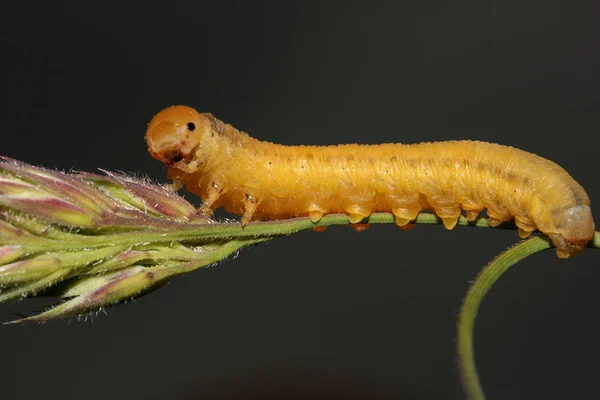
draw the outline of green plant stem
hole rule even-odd
[[[459,364],[462,381],[469,400],[484,400],[485,396],[476,369],[474,356],[473,335],[475,321],[481,302],[494,283],[512,266],[527,257],[552,247],[551,241],[546,236],[539,236],[523,241],[503,252],[491,262],[480,272],[468,291],[463,301],[458,321],[457,332],[457,348],[459,359]],[[588,247],[600,248],[600,233],[596,231],[594,240],[589,243]]]
[[[237,223],[215,224],[191,224],[146,232],[136,232],[135,237],[137,242],[151,242],[192,241],[197,242],[208,241],[216,239],[254,237],[274,237],[292,234],[302,230],[339,225],[349,225],[348,215],[342,214],[325,215],[319,222],[314,223],[308,218],[296,218],[287,220],[260,222],[251,223],[242,228],[241,224]],[[25,242],[7,239],[4,244],[21,244],[27,252],[36,251],[41,248],[47,251],[71,250],[81,248],[105,246],[117,246],[130,244],[132,235],[130,231],[126,233],[95,235],[80,235],[76,238],[71,234],[69,240],[54,240],[43,237],[35,237]],[[395,223],[394,215],[387,213],[375,213],[360,223],[373,224],[386,224]],[[418,215],[414,223],[419,224],[440,224],[442,220],[433,214],[423,213]],[[472,222],[461,216],[458,221],[457,226],[464,226],[489,227],[486,218],[481,217]],[[508,222],[499,226],[498,228],[514,229],[514,223]]]

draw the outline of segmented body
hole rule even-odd
[[[280,219],[298,216],[308,216],[315,222],[327,213],[348,213],[351,223],[358,223],[374,212],[393,212],[400,227],[408,224],[423,210],[432,210],[441,217],[447,229],[452,229],[463,210],[471,221],[486,208],[490,225],[495,226],[514,217],[521,236],[525,237],[537,228],[552,237],[560,257],[577,254],[593,236],[594,230],[589,198],[582,187],[560,166],[539,156],[507,146],[476,141],[456,141],[407,145],[401,144],[319,146],[285,146],[256,140],[207,114],[200,114],[188,107],[176,106],[159,113],[148,126],[147,139],[151,155],[169,165],[169,175],[179,187],[185,185],[189,191],[200,196],[204,202],[200,211],[208,214],[221,205],[230,213],[241,215],[243,224],[256,219]]]

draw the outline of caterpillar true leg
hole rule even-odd
[[[241,222],[243,227],[248,224],[251,220],[261,200],[256,196],[251,195],[247,193],[246,194],[244,202],[245,211],[242,217]]]
[[[172,182],[164,185],[165,187],[166,188],[173,191],[176,191],[184,187],[185,186],[185,182],[183,179],[175,177],[175,178],[172,179]]]
[[[202,216],[209,217],[213,214],[213,206],[222,194],[225,192],[222,187],[213,182],[210,186],[208,190],[208,194],[207,198],[203,202],[201,206],[198,211]]]
[[[174,167],[183,171],[187,173],[193,173],[197,171],[198,167],[198,163],[196,160],[192,160],[187,163],[183,162],[175,162]]]

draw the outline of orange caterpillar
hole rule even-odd
[[[453,229],[463,209],[472,222],[485,207],[491,227],[513,218],[523,239],[537,228],[553,240],[559,257],[566,258],[580,252],[595,234],[589,199],[583,188],[560,166],[539,156],[511,147],[476,141],[456,141],[407,145],[400,144],[317,146],[285,146],[257,140],[208,114],[201,114],[189,107],[175,105],[157,114],[148,125],[146,137],[150,155],[168,165],[168,174],[177,189],[186,186],[189,191],[200,196],[204,202],[198,211],[208,216],[221,204],[230,213],[242,215],[242,224],[261,219],[282,219],[298,216],[308,216],[314,223],[327,213],[347,213],[351,223],[358,223],[374,212],[392,212],[399,227],[407,225],[422,210],[432,210],[442,219],[446,229]]]

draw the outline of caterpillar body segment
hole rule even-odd
[[[204,200],[199,211],[207,215],[222,205],[228,212],[242,216],[242,224],[261,219],[281,219],[307,215],[314,223],[328,213],[347,213],[351,223],[358,223],[374,212],[392,212],[399,227],[407,226],[422,210],[432,210],[442,219],[446,228],[452,229],[463,211],[469,220],[475,219],[483,209],[487,209],[489,225],[493,226],[514,218],[521,237],[526,237],[536,229],[548,235],[556,245],[558,257],[564,258],[577,254],[595,234],[589,199],[583,188],[560,166],[539,156],[511,147],[476,141],[454,141],[405,145],[401,144],[316,146],[285,146],[257,140],[208,114],[201,114],[186,106],[175,106],[158,113],[148,126],[146,138],[150,154],[167,165],[169,175],[175,188],[184,187]]]

